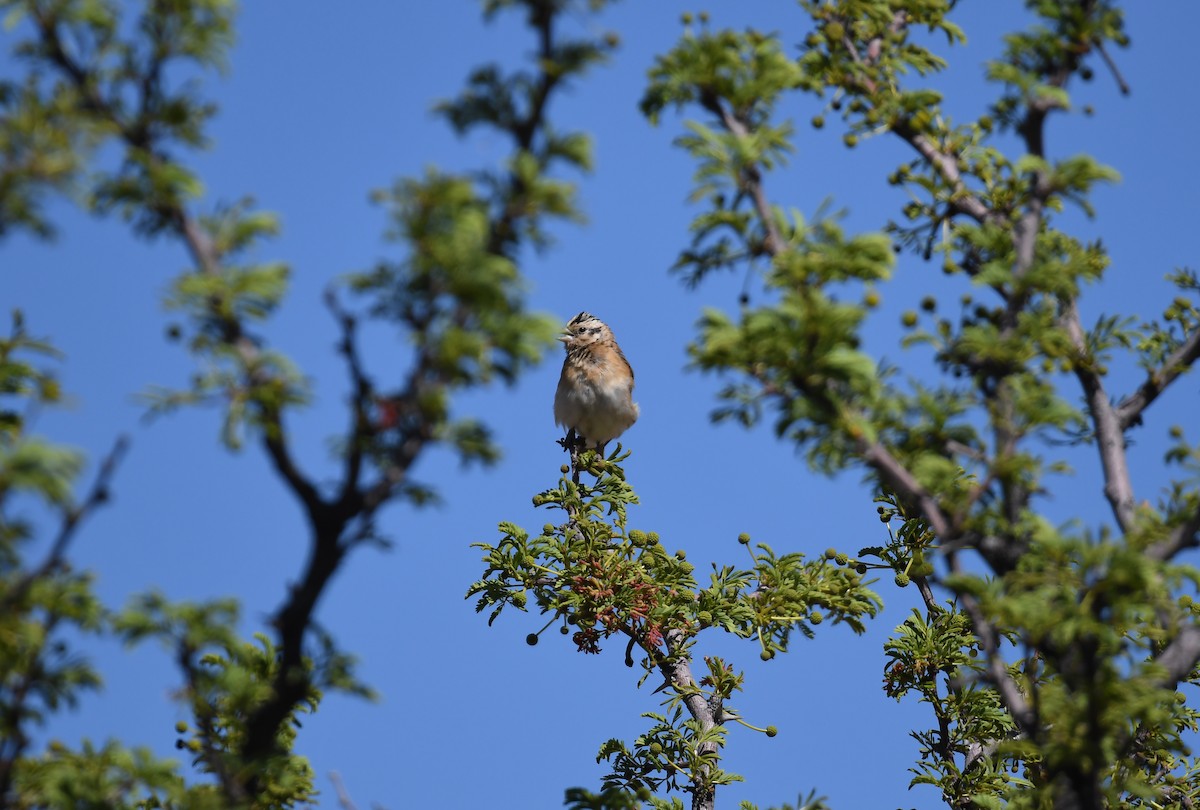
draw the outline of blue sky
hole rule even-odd
[[[446,453],[426,456],[416,472],[445,498],[439,509],[391,508],[382,523],[397,543],[392,552],[360,551],[349,560],[320,605],[319,622],[362,659],[360,675],[383,695],[378,705],[332,695],[306,723],[298,744],[320,775],[324,807],[337,806],[326,773],[337,770],[359,806],[558,808],[565,787],[600,783],[594,752],[608,737],[635,738],[660,701],[623,665],[621,648],[585,657],[554,632],[532,649],[523,640],[543,619],[508,613],[490,630],[462,594],[483,569],[471,542],[495,540],[500,519],[538,527],[548,518],[530,507],[530,496],[554,483],[562,460],[550,409],[560,360],[556,353],[513,388],[472,395],[460,407],[489,418],[506,453],[494,471],[462,471]],[[619,3],[591,27],[617,30],[624,44],[612,62],[556,100],[550,115],[557,127],[589,131],[595,138],[596,171],[579,185],[588,225],[556,228],[557,246],[524,262],[535,308],[566,318],[585,308],[609,322],[636,370],[641,419],[627,435],[627,474],[643,501],[630,518],[698,565],[745,562],[739,531],[782,551],[855,550],[881,541],[881,528],[859,475],[819,478],[766,427],[750,431],[708,423],[718,380],[687,371],[685,349],[702,306],[733,307],[742,279],[720,278],[694,292],[666,272],[688,239],[690,162],[670,144],[680,125],[671,115],[655,130],[636,111],[648,66],[678,37],[684,2]],[[261,252],[294,268],[294,288],[267,335],[315,380],[316,404],[291,422],[302,459],[311,471],[331,470],[326,439],[343,426],[344,372],[332,347],[337,333],[319,301],[328,280],[396,252],[381,240],[384,218],[367,193],[432,165],[453,170],[494,166],[507,152],[498,135],[459,140],[428,111],[436,100],[455,95],[472,66],[495,59],[511,64],[530,44],[514,18],[484,26],[473,2],[397,3],[376,1],[319,9],[273,2],[247,4],[228,75],[206,79],[206,94],[220,106],[210,151],[189,158],[206,183],[208,204],[249,194],[282,217],[283,234]],[[0,245],[0,305],[22,307],[31,328],[67,353],[60,372],[72,407],[42,416],[39,430],[98,459],[123,432],[134,442],[114,484],[115,501],[88,525],[71,552],[77,566],[95,570],[101,597],[113,607],[153,587],[179,600],[237,596],[248,633],[259,629],[304,561],[305,533],[299,512],[253,448],[235,456],[219,447],[216,411],[191,410],[146,424],[134,395],[150,385],[181,385],[192,369],[181,348],[166,341],[161,293],[187,260],[178,244],[140,242],[118,221],[92,219],[61,203],[52,208],[62,236],[49,246],[18,236]],[[1194,2],[1130,3],[1131,49],[1113,54],[1134,92],[1123,99],[1100,63],[1093,83],[1074,87],[1076,105],[1094,104],[1095,116],[1058,116],[1047,139],[1053,157],[1089,152],[1121,171],[1122,183],[1096,192],[1097,219],[1066,215],[1075,234],[1104,240],[1114,258],[1108,280],[1082,302],[1086,321],[1107,310],[1153,318],[1175,294],[1161,278],[1174,267],[1197,265],[1200,165],[1195,149],[1197,68],[1186,59],[1200,15]],[[916,748],[907,731],[933,721],[916,703],[894,703],[881,693],[882,643],[918,600],[885,580],[877,585],[887,607],[863,638],[823,624],[816,639],[765,665],[752,644],[704,638],[697,652],[722,654],[747,673],[745,697],[735,704],[751,723],[779,727],[776,739],[735,728],[724,767],[747,778],[718,795],[719,806],[781,804],[814,787],[839,808],[939,807],[935,791],[907,788]],[[783,108],[797,122],[797,153],[789,170],[768,181],[773,199],[811,215],[826,198],[847,209],[847,230],[878,230],[905,202],[885,174],[912,156],[898,140],[879,136],[847,151],[836,120],[817,133],[805,123],[820,110],[812,98],[794,97]],[[162,649],[126,649],[108,641],[87,644],[107,683],[47,730],[68,743],[113,736],[173,755],[176,672]],[[1022,16],[1016,3],[963,3],[958,18],[970,41],[950,52],[950,71],[936,80],[957,120],[980,114],[992,96],[982,81],[983,65]],[[938,267],[904,255],[867,334],[867,347],[900,364],[898,315],[930,291],[956,299],[966,283],[944,278]],[[1159,461],[1167,424],[1196,422],[1196,383],[1188,378],[1152,409],[1132,456],[1138,498],[1153,498],[1167,477]],[[1072,455],[1081,471],[1054,491],[1048,508],[1053,517],[1099,525],[1107,510],[1087,450]],[[784,1],[714,7],[714,23],[779,30],[790,44],[807,33],[801,9]],[[379,379],[397,378],[407,355],[392,333],[367,332],[369,361]],[[1133,364],[1114,363],[1117,392],[1134,384]]]

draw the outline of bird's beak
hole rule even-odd
[[[571,339],[571,334],[565,331],[556,338],[556,339],[564,344]]]

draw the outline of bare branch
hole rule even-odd
[[[356,806],[349,795],[341,778],[340,774],[336,771],[329,772],[329,778],[333,785],[337,796],[339,806],[344,810],[357,810]]]
[[[1190,334],[1182,344],[1168,356],[1160,368],[1150,373],[1147,378],[1134,393],[1124,397],[1116,407],[1117,416],[1121,429],[1125,430],[1137,423],[1142,413],[1172,382],[1189,369],[1200,357],[1200,327]]]
[[[1083,388],[1091,416],[1105,480],[1105,496],[1109,501],[1118,524],[1123,531],[1128,532],[1134,524],[1135,500],[1125,449],[1124,434],[1116,412],[1110,402],[1099,376],[1087,360],[1086,338],[1081,325],[1076,302],[1072,299],[1062,303],[1061,322],[1079,355],[1074,371]]]
[[[1131,92],[1131,88],[1124,78],[1111,56],[1108,52],[1103,41],[1095,41],[1093,44],[1112,74],[1114,79],[1117,83],[1120,94],[1128,96]]]

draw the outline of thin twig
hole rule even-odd
[[[1093,44],[1112,74],[1114,79],[1117,83],[1120,94],[1128,96],[1131,92],[1131,88],[1124,78],[1115,62],[1111,57],[1107,50],[1103,41],[1095,41]]]
[[[349,795],[345,787],[340,775],[336,770],[329,773],[329,778],[334,787],[339,805],[343,810],[357,810],[356,806]]]

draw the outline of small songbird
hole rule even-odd
[[[624,433],[639,417],[639,409],[632,399],[635,375],[607,325],[588,312],[581,312],[568,323],[559,339],[564,343],[566,354],[554,401],[555,423],[568,429],[568,439],[573,435],[581,438],[587,447],[603,452],[604,445]]]

